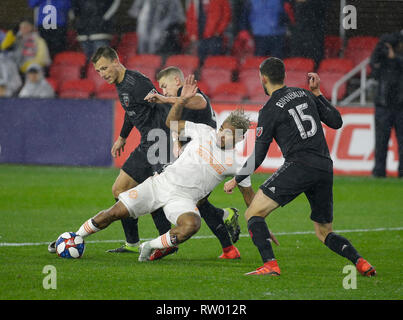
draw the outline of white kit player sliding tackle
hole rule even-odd
[[[130,216],[136,218],[162,208],[167,218],[175,227],[159,237],[141,244],[140,249],[139,261],[147,261],[155,250],[159,250],[178,245],[191,237],[200,229],[201,219],[197,207],[197,202],[202,199],[227,177],[236,175],[243,163],[236,161],[234,148],[236,143],[242,140],[250,125],[249,121],[242,111],[238,110],[233,112],[226,118],[218,131],[206,125],[180,120],[183,109],[189,99],[197,93],[197,84],[192,74],[185,81],[180,98],[172,107],[166,119],[167,126],[181,135],[192,139],[184,151],[174,163],[166,167],[161,174],[150,177],[136,187],[124,192],[119,195],[119,201],[109,209],[103,210],[85,222],[76,233],[84,238],[89,235],[105,228],[115,221]],[[238,185],[246,204],[250,203],[254,194],[249,177]],[[273,241],[277,244],[277,240],[272,236]]]

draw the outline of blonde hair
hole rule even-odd
[[[182,70],[177,67],[173,66],[170,66],[158,72],[156,78],[158,82],[161,78],[166,77],[171,75],[175,75],[179,77],[180,81],[184,81],[184,75],[182,71]]]
[[[248,116],[245,113],[244,109],[240,108],[231,112],[229,116],[226,118],[224,122],[226,122],[230,124],[236,129],[242,129],[243,135],[246,133],[250,126],[250,120]]]

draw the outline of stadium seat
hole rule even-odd
[[[239,72],[239,76],[238,78],[239,82],[243,83],[247,89],[248,95],[253,95],[253,93],[256,87],[260,86],[261,89],[262,87],[261,82],[259,76],[259,69],[257,68],[253,68],[251,69],[243,69]]]
[[[105,81],[96,71],[92,63],[91,63],[87,65],[86,72],[86,78],[93,81],[96,88],[96,89],[98,88],[105,83]]]
[[[208,85],[204,82],[202,81],[198,81],[197,84],[198,87],[200,91],[202,91],[206,96],[207,94],[208,98],[210,93]]]
[[[286,72],[293,71],[299,71],[307,73],[309,72],[313,72],[314,70],[315,64],[313,60],[308,58],[298,57],[294,57],[292,58],[288,58],[284,59],[284,63]]]
[[[228,56],[211,56],[207,57],[201,70],[201,75],[200,80],[204,82],[208,85],[210,92],[214,92],[215,89],[218,85],[232,81],[233,73],[237,68],[237,61],[234,57]]]
[[[353,37],[348,40],[346,48],[344,54],[344,58],[349,59],[353,62],[354,65],[357,65],[372,54],[373,51],[379,40],[380,39],[376,37],[362,36],[356,36],[358,37]]]
[[[332,35],[327,35],[326,37],[325,35],[324,46],[324,57],[325,59],[330,58],[338,58],[342,47],[342,40],[340,36]]]
[[[77,66],[84,67],[86,63],[86,57],[84,53],[82,52],[69,51],[65,51],[63,52],[57,53],[54,57],[52,65],[62,65]]]
[[[305,89],[309,89],[307,72],[303,71],[295,71],[291,70],[286,72],[285,83],[288,87],[296,87]]]
[[[118,99],[118,95],[115,86],[110,84],[106,82],[95,88],[95,97],[101,99]]]
[[[233,102],[237,103],[242,101],[247,95],[247,90],[243,83],[235,82],[231,82],[227,83],[224,83],[220,85],[216,88],[211,96],[212,100],[229,102]]]
[[[125,64],[131,56],[135,55],[137,51],[137,36],[136,32],[128,32],[123,34],[118,45],[116,49],[120,58],[121,62]]]
[[[58,82],[58,86],[59,86],[61,82],[69,80],[77,80],[81,78],[81,73],[82,69],[80,65],[74,65],[56,64],[52,64],[50,68],[49,73],[50,78],[51,78]]]
[[[145,55],[141,55],[131,56],[128,60],[126,64],[127,69],[136,70],[142,73],[153,81],[155,80],[156,72],[160,69],[162,62],[162,58],[158,55],[147,54]]]
[[[81,79],[77,80],[71,80],[65,81],[61,84],[59,92],[59,97],[64,98],[79,98],[83,99],[85,98],[89,98],[92,93],[93,93],[95,89],[95,85],[94,84],[91,80],[85,79]]]
[[[46,81],[50,84],[56,94],[58,92],[58,88],[59,84],[58,80],[53,78],[46,78]]]
[[[353,63],[350,59],[334,58],[324,59],[320,64],[318,69],[318,73],[321,80],[320,84],[321,90],[323,94],[327,99],[331,99],[332,91],[334,84],[342,77],[353,68]],[[337,99],[339,100],[343,98],[346,94],[347,90],[347,83],[344,83],[340,88],[338,92]]]
[[[254,86],[256,87],[249,91],[249,101],[257,103],[263,103],[267,102],[270,97],[265,94],[263,89],[262,84],[258,84],[260,85]]]
[[[187,75],[192,74],[198,69],[200,61],[198,56],[186,55],[171,55],[166,61],[164,68],[171,66],[175,66],[181,69],[184,74],[185,78]]]
[[[246,57],[245,59],[240,66],[239,71],[240,73],[245,70],[250,70],[250,69],[254,70],[258,70],[260,65],[267,57],[262,57],[253,56],[249,57]]]

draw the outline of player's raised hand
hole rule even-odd
[[[122,152],[124,152],[124,147],[126,143],[126,139],[123,138],[119,136],[119,137],[115,142],[112,147],[111,152],[112,157],[116,158],[116,157],[121,155]]]
[[[237,182],[236,182],[235,178],[230,179],[232,180],[227,181],[224,185],[224,190],[227,194],[231,194],[232,193],[234,188],[237,186]]]
[[[311,90],[314,95],[318,96],[322,94],[320,90],[320,79],[318,74],[316,73],[308,73],[309,85],[310,90]]]
[[[187,100],[191,98],[196,95],[197,91],[197,82],[193,74],[190,74],[185,80],[185,82],[182,89],[181,95],[180,97],[185,100]]]

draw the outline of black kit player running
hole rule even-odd
[[[280,269],[275,258],[269,239],[271,236],[264,218],[279,206],[284,206],[300,194],[304,192],[311,206],[311,220],[313,220],[317,237],[330,249],[354,263],[361,274],[368,276],[375,275],[375,269],[365,260],[358,253],[352,244],[345,238],[333,232],[332,228],[333,214],[333,165],[325,138],[321,122],[334,129],[342,127],[342,119],[340,113],[322,95],[319,88],[319,75],[312,73],[308,74],[310,91],[299,88],[288,87],[284,85],[285,70],[283,61],[273,57],[265,60],[260,66],[260,77],[266,93],[272,96],[259,112],[254,151],[236,177],[225,184],[224,189],[230,193],[234,186],[256,170],[266,157],[271,142],[275,139],[280,148],[285,159],[284,164],[268,179],[261,185],[259,190],[245,214],[247,221],[249,233],[262,258],[265,265],[245,275],[280,275]]]

